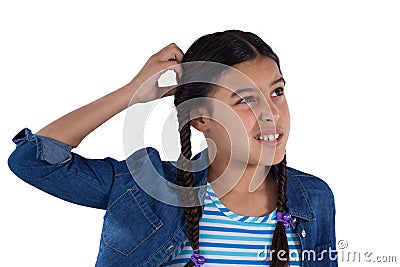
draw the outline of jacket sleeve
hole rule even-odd
[[[87,159],[75,153],[71,152],[71,146],[47,137],[34,134],[27,127],[18,133],[12,140],[17,146],[9,157],[8,162],[9,167],[18,177],[37,188],[61,199],[81,205],[95,208],[106,209],[114,176],[114,165],[117,161],[111,158],[99,159]]]

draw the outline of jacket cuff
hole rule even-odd
[[[51,164],[60,164],[66,162],[72,158],[71,149],[72,151],[72,146],[66,144],[48,137],[43,136],[34,134],[32,134],[31,130],[27,128],[24,128],[17,134],[15,136],[12,140],[18,147],[18,145],[26,142],[30,142],[35,144],[37,149],[36,156],[37,159],[44,160]]]

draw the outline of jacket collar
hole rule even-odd
[[[172,199],[175,195],[170,192],[165,180],[160,180],[165,182],[161,183],[157,176],[161,175],[157,172],[164,172],[164,178],[167,178],[171,182],[176,183],[176,163],[168,166],[172,169],[169,171],[162,165],[160,157],[156,149],[149,147],[138,150],[127,159],[128,167],[132,175],[136,177],[135,182],[149,184],[158,184],[157,189],[157,193],[162,186],[165,195]],[[297,175],[296,174],[296,170],[290,167],[287,167],[287,180],[286,207],[292,216],[304,219],[308,221],[314,219],[314,214],[308,192]],[[207,148],[197,154],[191,159],[192,163],[193,174],[196,186],[204,185],[207,183],[208,163],[208,148]],[[150,159],[153,168],[141,168],[142,164]],[[271,167],[275,177],[278,181],[278,164]],[[204,203],[205,190],[200,190],[199,195],[200,203]],[[154,185],[147,188],[154,189]],[[150,180],[151,176],[156,180]],[[141,177],[145,178],[147,179],[141,179]]]
[[[290,212],[292,216],[306,220],[311,220],[314,218],[314,214],[308,194],[301,181],[298,177],[296,177],[295,171],[292,167],[287,167],[287,181],[286,204],[286,209]],[[197,186],[201,185],[205,185],[207,182],[208,150],[207,148],[195,155],[192,159],[192,166],[194,170],[193,175]],[[273,172],[276,179],[278,180],[278,164],[272,165],[271,169]]]

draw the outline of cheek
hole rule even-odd
[[[257,122],[257,120],[250,108],[249,110],[238,111],[234,112],[232,111],[228,113],[222,114],[218,114],[217,118],[213,118],[218,122],[215,128],[218,131],[215,131],[216,135],[214,136],[219,140],[225,140],[224,143],[233,145],[244,144],[248,142],[249,135],[248,134],[252,129]]]
[[[230,132],[233,131],[235,132],[245,130],[248,132],[254,125],[257,119],[254,115],[253,111],[249,108],[241,110],[236,110],[228,109],[224,108],[222,109],[216,109],[213,116],[213,119],[223,125],[226,130]]]
[[[285,101],[281,103],[279,107],[280,113],[282,120],[283,120],[287,123],[290,123],[290,115],[287,103],[286,101]]]
[[[257,121],[257,119],[251,109],[249,109],[244,111],[238,112],[238,116],[240,117],[242,123],[246,130],[246,132],[248,132],[253,128]]]

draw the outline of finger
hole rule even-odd
[[[184,55],[181,49],[174,43],[173,43],[169,45],[160,50],[156,55],[157,55],[157,59],[162,61],[175,60],[179,62],[181,62],[183,58]]]
[[[177,89],[177,87],[175,84],[174,86],[170,86],[162,87],[159,88],[162,94],[161,97],[165,97],[169,96],[174,95]]]
[[[177,74],[178,78],[181,78],[183,74],[183,69],[181,64],[175,64],[177,65],[173,65],[172,68],[169,69],[175,70],[173,71]]]
[[[184,55],[183,51],[176,45],[175,46],[175,58],[179,63],[182,62]]]
[[[165,72],[167,70],[174,70],[175,74],[176,72],[177,74],[180,79],[183,73],[183,70],[181,64],[180,65],[177,61],[169,60],[171,61],[161,62],[160,63],[161,67],[163,68],[163,72]]]

